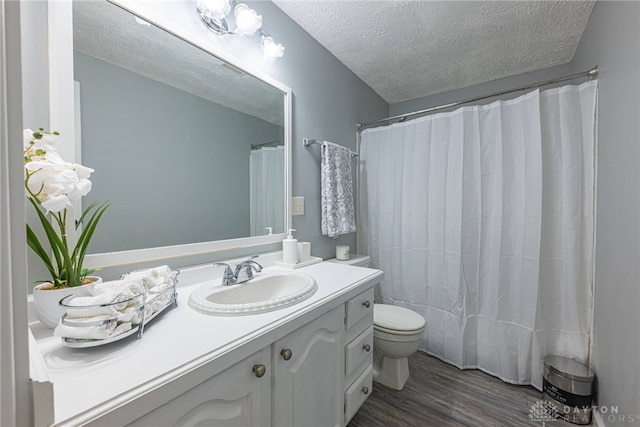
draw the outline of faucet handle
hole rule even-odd
[[[237,283],[242,283],[246,281],[251,280],[254,276],[253,271],[261,272],[263,268],[258,262],[253,260],[260,255],[253,255],[246,260],[236,265],[234,275]]]
[[[256,260],[254,259],[260,257],[258,256],[260,255],[257,254],[250,256],[247,260],[242,263],[242,265],[247,265],[251,267],[251,265],[256,272],[261,272],[263,268],[263,266],[256,261],[253,260]]]
[[[230,285],[235,283],[235,279],[236,279],[235,275],[229,264],[223,263],[217,263],[219,262],[212,264],[215,266],[223,266],[226,268],[225,269],[222,280],[222,285],[225,286]]]
[[[262,271],[263,267],[262,265],[255,261],[250,261],[250,264],[254,266],[255,271],[259,273],[260,272]]]

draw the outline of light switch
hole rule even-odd
[[[304,197],[300,196],[296,196],[292,197],[292,215],[304,215]]]

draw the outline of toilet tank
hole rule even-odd
[[[364,267],[370,267],[370,263],[371,261],[369,256],[365,255],[351,254],[349,260],[338,260],[334,258],[326,260],[328,262],[333,262],[337,263],[357,266]]]

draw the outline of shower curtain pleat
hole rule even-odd
[[[594,137],[597,81],[532,93],[507,101],[469,107],[363,131],[361,149],[360,216],[359,251],[369,254],[375,266],[386,272],[376,297],[377,301],[407,307],[423,315],[428,323],[420,349],[462,368],[478,368],[512,383],[542,386],[543,356],[550,354],[570,357],[585,362],[588,357],[591,322],[594,242],[594,188],[595,178]]]
[[[273,147],[264,147],[251,151],[250,156],[250,236],[258,236],[267,234],[266,227],[273,227],[273,233],[284,233],[284,214],[285,204],[282,190],[284,186],[284,177],[282,172],[284,168],[284,146],[277,146]]]

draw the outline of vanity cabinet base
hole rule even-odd
[[[339,391],[342,386],[344,377],[343,370],[339,368],[344,366],[344,306],[341,305],[273,344],[273,426],[298,426],[311,425],[341,427],[343,420],[343,401]]]
[[[268,348],[254,354],[202,383],[129,424],[130,427],[195,426],[200,425],[234,427],[262,427],[271,425],[271,369],[266,369],[270,361],[270,352]],[[255,372],[259,366],[265,367],[264,372],[259,378]]]
[[[269,339],[265,336],[260,336],[226,354],[205,363],[155,387],[151,386],[144,392],[119,404],[111,403],[108,411],[86,415],[83,420],[70,419],[56,425],[64,426],[91,425],[124,425],[134,427],[194,426],[205,425],[212,427],[271,427],[302,426],[345,427],[372,391],[373,317],[373,289],[370,283],[366,291],[345,299],[327,311],[290,328],[288,332]]]

